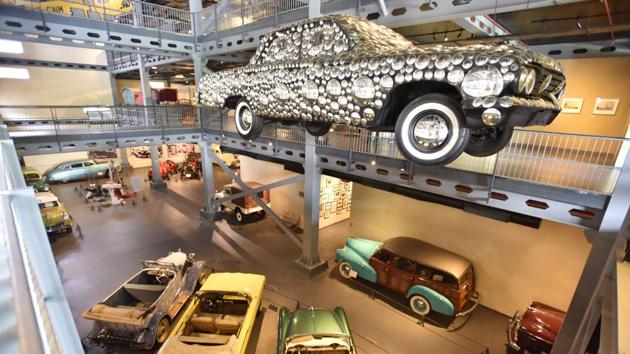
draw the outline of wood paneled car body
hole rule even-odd
[[[394,131],[399,150],[408,160],[421,165],[446,165],[465,151],[476,156],[490,156],[505,146],[512,136],[514,126],[549,125],[560,111],[558,100],[564,91],[565,77],[558,62],[544,55],[505,45],[431,46],[419,47],[391,29],[360,18],[337,15],[301,21],[281,28],[263,38],[249,65],[210,74],[203,77],[200,84],[200,102],[211,107],[234,109],[237,130],[245,139],[254,139],[261,134],[266,119],[287,124],[302,123],[310,134],[318,136],[326,134],[334,123],[363,127],[378,131]]]
[[[469,313],[476,307],[476,299],[474,271],[471,262],[464,257],[417,239],[408,237],[398,237],[387,240],[383,243],[371,240],[349,237],[344,248],[336,251],[339,272],[345,279],[358,277],[386,287],[406,297],[412,310],[419,315],[425,316],[433,311],[448,316],[462,316]]]

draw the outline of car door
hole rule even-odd
[[[397,257],[393,262],[391,269],[389,273],[388,282],[388,287],[393,290],[399,293],[406,295],[408,290],[413,282],[413,274],[417,265],[414,261],[407,259],[403,257]]]
[[[370,265],[375,269],[377,276],[377,283],[382,285],[387,286],[388,282],[389,274],[391,267],[390,263],[394,258],[392,254],[385,250],[379,250],[371,257],[370,261]]]
[[[85,178],[84,167],[82,162],[76,162],[78,163],[73,163],[68,165],[65,170],[67,178],[63,178],[66,179],[70,181],[73,180],[77,180]]]
[[[96,177],[97,175],[97,167],[95,163],[91,161],[85,161],[84,164],[84,173],[86,178]]]

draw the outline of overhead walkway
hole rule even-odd
[[[503,220],[536,225],[535,217],[597,230],[616,185],[630,141],[618,138],[551,133],[525,130],[516,131],[510,144],[497,155],[481,158],[464,155],[446,167],[426,168],[411,164],[399,154],[392,133],[375,133],[362,129],[349,129],[343,125],[326,135],[316,139],[316,150],[324,173],[421,199],[458,207],[471,212]],[[261,137],[253,141],[245,141],[236,133],[231,112],[191,106],[116,106],[112,107],[56,106],[0,106],[0,113],[9,129],[19,155],[30,155],[170,143],[199,142],[203,139],[236,153],[253,156],[281,163],[299,171],[304,161],[305,132],[300,126],[267,125]]]

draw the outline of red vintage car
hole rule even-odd
[[[171,177],[169,176],[177,172],[177,164],[171,160],[167,160],[160,163],[160,174],[163,179],[167,179]],[[148,174],[148,179],[151,180],[153,175],[152,174],[152,169],[149,169]]]
[[[507,333],[508,346],[513,350],[520,353],[528,352],[531,353],[550,353],[553,345],[559,332],[566,315],[566,313],[560,310],[538,302],[533,302],[528,308],[521,318],[518,310],[508,322]]]

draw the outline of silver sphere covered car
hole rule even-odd
[[[407,159],[419,165],[444,165],[454,160],[464,151],[475,156],[486,156],[496,153],[510,141],[514,126],[549,125],[560,111],[558,100],[564,90],[565,80],[562,68],[556,61],[544,55],[505,45],[435,46],[419,47],[390,29],[360,18],[338,15],[332,15],[298,22],[275,31],[264,37],[249,64],[243,67],[213,73],[203,77],[200,86],[200,102],[211,107],[235,109],[236,128],[242,137],[252,140],[261,134],[265,120],[279,121],[285,124],[302,123],[310,134],[317,136],[327,134],[333,123],[364,127],[379,131],[395,131],[398,148]]]

